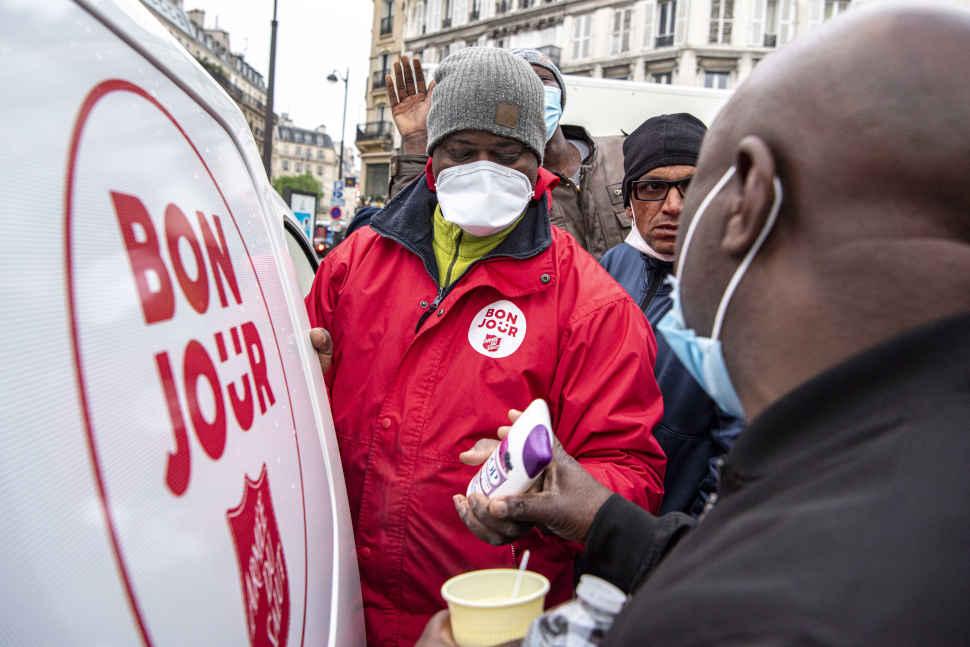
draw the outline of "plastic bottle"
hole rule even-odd
[[[526,491],[535,481],[552,460],[554,443],[548,407],[543,400],[537,399],[532,402],[513,425],[508,435],[492,453],[469,484],[466,494],[481,493],[488,497],[516,495]]]
[[[626,601],[626,596],[619,588],[600,578],[588,574],[582,576],[576,592],[578,598],[548,611],[533,622],[523,642],[523,647],[589,647],[600,645]]]

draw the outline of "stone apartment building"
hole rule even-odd
[[[205,27],[205,11],[198,9],[184,10],[182,0],[140,0],[150,11],[183,46],[194,57],[199,61],[240,107],[257,142],[262,142],[265,115],[267,87],[263,76],[245,61],[243,55],[232,52],[229,33],[215,26],[211,28]]]
[[[140,0],[148,9],[225,90],[241,109],[253,134],[258,147],[262,146],[267,88],[263,76],[244,60],[243,56],[232,51],[229,33],[217,26],[207,27],[205,12],[200,9],[184,10],[183,0]],[[320,203],[322,208],[329,204],[338,164],[334,143],[323,125],[311,130],[296,126],[284,112],[279,119],[274,117],[273,149],[271,167],[271,178],[308,173],[323,184],[323,193]]]
[[[400,143],[392,122],[385,79],[393,63],[404,49],[404,2],[400,0],[374,0],[374,13],[372,27],[370,61],[366,92],[367,122],[357,125],[356,136],[356,146],[360,155],[361,169],[359,193],[364,198],[386,198],[390,169],[390,161],[393,150]]]
[[[410,0],[406,2],[405,48],[432,64],[464,46],[481,45],[511,48],[533,47],[544,51],[556,60],[565,74],[729,89],[745,78],[759,60],[798,34],[850,8],[850,0]]]
[[[448,55],[467,46],[528,47],[542,50],[558,63],[565,74],[625,80],[727,89],[736,87],[761,59],[806,31],[854,7],[883,0],[374,0],[374,31],[372,40],[370,88],[368,92],[368,123],[358,127],[358,144],[365,166],[371,161],[373,177],[368,189],[386,181],[383,176],[396,142],[382,76],[401,51],[416,55],[426,64],[436,64]],[[940,0],[952,5],[970,8],[970,0]]]
[[[276,126],[276,135],[274,139],[271,174],[274,179],[281,176],[309,174],[321,183],[323,190],[320,202],[321,208],[329,205],[333,188],[333,183],[337,178],[338,159],[335,144],[323,125],[311,130],[296,126],[286,113],[282,113]]]

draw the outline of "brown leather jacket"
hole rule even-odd
[[[631,219],[623,205],[622,194],[623,163],[622,144],[624,138],[620,136],[592,138],[583,127],[562,125],[566,139],[585,141],[591,152],[581,166],[578,187],[571,179],[560,176],[560,183],[553,191],[553,205],[550,214],[551,222],[572,234],[584,249],[598,259],[604,252],[625,240],[631,226]],[[399,155],[392,158],[392,174],[390,182],[390,197],[394,196],[423,173],[427,160],[426,155]]]

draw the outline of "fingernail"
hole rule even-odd
[[[508,507],[506,501],[494,501],[490,506],[490,512],[495,516],[501,518],[505,518],[508,514]]]

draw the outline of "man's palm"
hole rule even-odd
[[[407,137],[416,133],[424,133],[427,129],[427,118],[430,107],[430,96],[434,86],[434,81],[427,87],[419,58],[411,60],[405,56],[393,66],[394,76],[386,75],[386,81],[393,120],[402,137]]]

